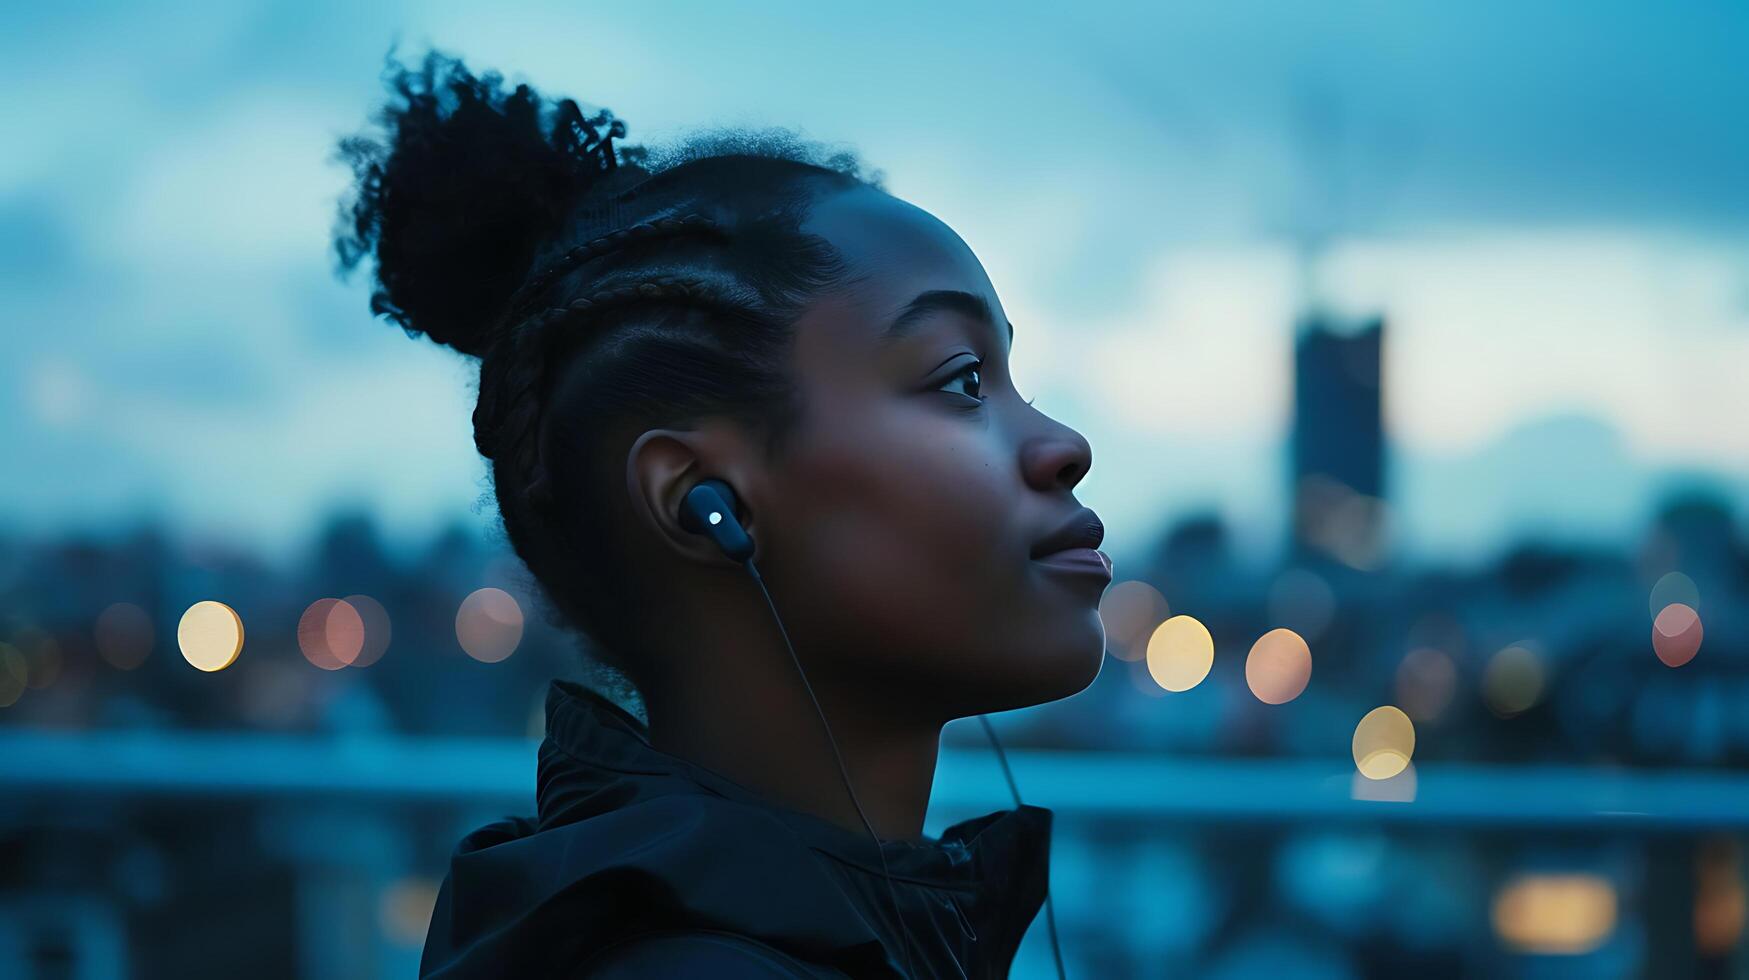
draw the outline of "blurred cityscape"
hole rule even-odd
[[[1749,532],[1727,498],[1699,486],[1663,499],[1628,548],[1523,538],[1486,564],[1412,563],[1392,548],[1386,315],[1350,319],[1311,309],[1295,325],[1292,422],[1282,459],[1292,507],[1278,554],[1263,563],[1238,556],[1218,515],[1183,517],[1155,542],[1110,542],[1124,560],[1103,605],[1110,653],[1099,679],[1080,696],[997,718],[1028,800],[1059,810],[1051,879],[1070,975],[1082,977],[1747,976],[1742,835],[1749,817]],[[576,643],[536,615],[521,565],[465,515],[419,550],[390,550],[371,512],[335,513],[300,561],[272,564],[244,549],[149,524],[115,536],[8,537],[0,553],[0,977],[352,977],[412,975],[450,847],[477,824],[532,808],[533,754],[548,680],[582,675]],[[949,725],[930,827],[1005,805],[974,726]],[[1050,972],[1041,917],[1022,948],[1016,977]]]

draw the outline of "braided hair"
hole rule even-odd
[[[635,675],[634,611],[653,602],[618,571],[616,530],[582,516],[612,512],[601,505],[621,474],[608,458],[618,441],[651,426],[681,426],[708,416],[730,416],[764,435],[767,453],[778,454],[802,406],[785,367],[793,326],[807,300],[847,274],[839,255],[822,239],[799,230],[811,200],[825,189],[883,185],[879,171],[865,176],[857,159],[778,129],[705,131],[660,151],[622,144],[626,125],[605,108],[588,115],[572,99],[547,100],[525,83],[506,93],[499,72],[470,73],[459,60],[432,50],[415,69],[388,60],[383,80],[395,97],[375,117],[386,130],[341,138],[337,156],[355,175],[332,242],[341,276],[374,254],[372,313],[479,360],[478,400],[473,415],[475,445],[488,462],[501,531],[529,569],[547,618],[579,635],[599,662]]]

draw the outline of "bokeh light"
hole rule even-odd
[[[1508,718],[1518,715],[1536,704],[1543,693],[1545,682],[1544,668],[1540,656],[1533,650],[1523,644],[1513,644],[1499,650],[1490,659],[1484,671],[1482,682],[1484,698],[1490,710],[1500,717]]]
[[[402,946],[418,946],[426,940],[440,885],[428,877],[410,877],[401,880],[384,889],[380,896],[378,910],[379,924],[384,934],[393,942]]]
[[[299,619],[297,637],[300,650],[309,662],[325,670],[339,670],[353,662],[362,650],[364,639],[364,624],[356,609],[348,602],[334,598],[322,598],[310,604]]]
[[[1452,660],[1444,651],[1431,647],[1419,647],[1410,651],[1400,663],[1396,675],[1397,702],[1412,719],[1418,722],[1427,722],[1438,718],[1449,705],[1455,692],[1456,680],[1456,668]]]
[[[514,652],[522,637],[524,621],[522,612],[514,597],[501,589],[487,587],[476,590],[465,598],[459,607],[455,627],[458,641],[468,656],[485,663],[495,663],[506,659]]]
[[[1337,604],[1335,593],[1322,576],[1304,568],[1289,568],[1276,577],[1270,588],[1267,603],[1267,613],[1271,621],[1284,624],[1310,641],[1316,640],[1329,625],[1333,618]]]
[[[1282,704],[1297,698],[1308,685],[1312,669],[1312,658],[1308,643],[1291,629],[1277,628],[1266,633],[1255,642],[1247,657],[1245,669],[1247,684],[1257,698],[1267,704]]]
[[[1680,572],[1673,571],[1661,576],[1651,589],[1649,599],[1649,613],[1655,617],[1668,606],[1674,603],[1680,603],[1698,611],[1700,607],[1700,600],[1698,586],[1689,576]]]
[[[1697,946],[1704,955],[1715,956],[1727,954],[1739,944],[1742,935],[1746,912],[1745,892],[1740,882],[1728,882],[1715,886],[1703,886],[1696,898],[1695,911],[1695,937]]]
[[[27,685],[28,667],[23,655],[11,644],[0,642],[0,708],[9,707],[14,704],[22,697]]]
[[[1414,725],[1407,715],[1396,706],[1384,705],[1369,711],[1356,726],[1352,742],[1352,753],[1358,772],[1369,779],[1380,780],[1392,778],[1407,769],[1412,759],[1415,743]]]
[[[1730,836],[1720,835],[1705,839],[1699,848],[1696,861],[1696,891],[1694,907],[1694,934],[1698,950],[1706,955],[1726,955],[1739,944],[1749,912],[1749,898],[1746,894],[1741,867],[1741,845]]]
[[[1107,646],[1113,656],[1126,661],[1140,661],[1146,657],[1146,642],[1154,628],[1168,616],[1169,608],[1164,596],[1150,584],[1137,580],[1127,580],[1109,588],[1101,599],[1099,611],[1106,630]]]
[[[1579,955],[1596,949],[1614,931],[1617,915],[1617,896],[1611,881],[1599,875],[1574,873],[1552,874],[1522,874],[1508,881],[1496,894],[1492,907],[1493,928],[1506,946],[1522,952],[1547,955]]]
[[[345,597],[343,601],[350,606],[360,618],[363,632],[360,649],[349,665],[355,667],[367,667],[379,661],[391,642],[391,625],[389,616],[382,604],[372,597],[364,594],[354,594]]]
[[[223,670],[235,662],[244,644],[244,627],[240,616],[227,604],[214,600],[202,600],[191,605],[180,619],[177,632],[178,646],[185,660],[197,669],[208,672]]]
[[[1182,614],[1169,617],[1154,630],[1147,644],[1146,660],[1150,675],[1158,685],[1167,691],[1182,692],[1194,688],[1206,678],[1212,666],[1214,650],[1212,636],[1204,625],[1192,616]]]
[[[96,619],[93,632],[96,647],[103,660],[117,669],[128,671],[138,668],[149,656],[154,642],[151,618],[144,609],[134,603],[118,602],[107,606]]]
[[[1673,668],[1683,666],[1693,659],[1700,647],[1703,639],[1703,627],[1696,609],[1684,603],[1676,602],[1668,605],[1658,612],[1653,624],[1652,641],[1655,654],[1665,665]]]

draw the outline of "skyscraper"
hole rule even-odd
[[[1291,448],[1292,556],[1318,555],[1361,569],[1374,568],[1384,555],[1384,454],[1382,362],[1383,317],[1378,315],[1350,325],[1323,313],[1311,313],[1301,321],[1295,345],[1294,416]]]

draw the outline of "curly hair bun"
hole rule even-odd
[[[646,154],[642,147],[614,147],[612,140],[625,136],[625,124],[605,108],[587,118],[571,98],[549,102],[524,83],[505,93],[501,74],[491,70],[474,77],[458,59],[432,50],[417,70],[398,65],[390,51],[383,81],[397,97],[377,114],[387,135],[359,134],[340,139],[337,159],[351,166],[356,183],[342,206],[333,243],[342,275],[374,251],[376,278],[371,300],[372,314],[388,316],[411,336],[421,334],[471,356],[482,357],[495,340],[501,317],[543,242],[558,232],[579,197],[625,163],[635,170]]]

